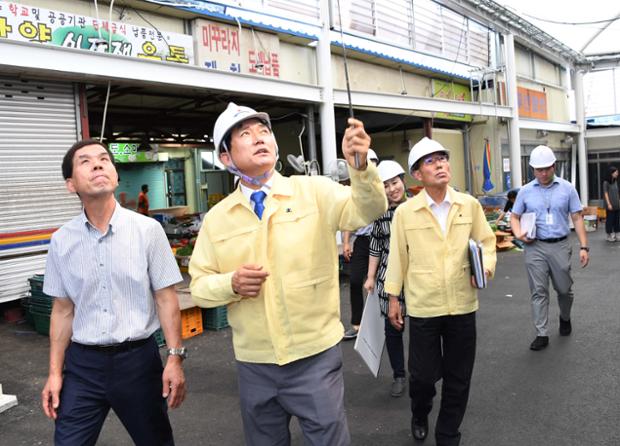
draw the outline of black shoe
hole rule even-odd
[[[563,320],[560,316],[559,334],[562,336],[567,336],[571,334],[572,330],[572,325],[570,319],[567,321]]]
[[[344,333],[343,340],[347,341],[348,340],[352,340],[356,339],[359,330],[352,327]]]
[[[531,343],[530,348],[531,350],[538,351],[543,349],[547,347],[549,343],[549,340],[548,336],[537,336],[533,342]]]
[[[405,391],[406,385],[406,378],[404,377],[395,377],[391,387],[390,395],[393,397],[399,397],[403,395]]]
[[[411,427],[413,438],[417,441],[424,441],[428,434],[428,420],[426,416],[424,419],[412,418]]]

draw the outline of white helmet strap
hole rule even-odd
[[[260,187],[264,186],[269,187],[264,181],[270,177],[275,170],[275,166],[271,169],[263,174],[255,177],[249,176],[243,173],[239,170],[235,164],[231,153],[229,150],[225,141],[222,141],[221,144],[225,151],[228,155],[230,160],[230,165],[226,167],[228,172],[239,177],[239,178],[247,183]],[[279,156],[279,149],[276,142],[276,162]]]

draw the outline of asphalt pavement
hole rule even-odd
[[[462,446],[620,446],[620,303],[620,242],[613,244],[605,242],[603,229],[590,233],[591,263],[585,270],[578,266],[578,243],[573,233],[573,271],[575,298],[573,309],[573,334],[567,338],[558,336],[558,308],[554,292],[550,309],[550,346],[545,350],[533,353],[528,346],[535,336],[530,316],[529,295],[522,253],[514,251],[499,253],[496,275],[489,288],[480,292],[480,309],[478,313],[478,347],[468,409],[461,428]],[[207,332],[185,341],[191,357],[184,363],[189,392],[183,407],[170,412],[177,445],[238,446],[244,444],[238,404],[238,394],[230,328],[217,332]],[[54,424],[44,416],[40,408],[40,392],[46,380],[49,340],[26,326],[0,322],[0,381],[6,394],[17,394],[19,405],[0,414],[0,446],[52,445]],[[343,342],[346,409],[353,445],[411,445],[409,397],[393,398],[389,395],[391,373],[385,352],[379,378],[373,378],[353,348],[353,342]],[[132,444],[118,419],[111,413],[103,428],[98,445],[119,446]],[[348,286],[344,282],[341,286],[343,322],[349,322]],[[291,425],[294,446],[304,442],[294,418]],[[438,403],[430,415],[431,434],[424,444],[433,445],[432,435]]]

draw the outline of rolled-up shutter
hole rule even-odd
[[[2,281],[0,288],[0,302],[16,299],[27,289],[28,283],[23,278],[42,270],[42,253],[46,252],[52,232],[81,211],[80,201],[66,190],[61,170],[61,162],[66,151],[78,138],[76,110],[76,98],[73,84],[0,77],[0,277]]]

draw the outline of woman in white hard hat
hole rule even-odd
[[[380,178],[384,185],[389,207],[387,211],[373,223],[370,238],[368,273],[364,287],[370,294],[376,287],[380,302],[381,312],[385,319],[385,325],[386,345],[390,362],[393,372],[393,380],[390,393],[393,398],[403,396],[406,386],[403,338],[404,328],[399,330],[392,326],[388,318],[389,296],[384,289],[384,283],[389,251],[391,221],[397,207],[406,200],[404,178],[405,171],[396,161],[386,160],[379,164],[378,169]],[[401,291],[399,298],[402,313],[404,316],[404,295]]]

